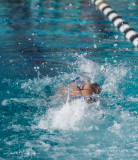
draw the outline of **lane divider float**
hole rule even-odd
[[[105,2],[102,0],[91,0],[92,2],[93,3],[98,7],[100,11],[102,11],[105,16],[107,16],[110,21],[112,21],[116,28],[117,27],[120,31],[120,32],[124,34],[128,40],[132,41],[132,42],[134,45],[135,46],[138,48],[138,33],[124,20],[123,20],[121,16],[119,16],[115,10],[110,7],[112,6],[110,6]]]

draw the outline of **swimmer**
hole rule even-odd
[[[90,83],[85,79],[82,77],[78,76],[73,80],[72,81],[67,87],[64,87],[57,92],[64,94],[69,93],[70,99],[73,100],[77,99],[84,98],[87,102],[88,103],[96,102],[99,98],[98,94],[99,95],[101,91],[101,89],[98,83]]]

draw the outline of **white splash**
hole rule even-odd
[[[126,68],[122,66],[112,66],[108,64],[108,66],[105,65],[104,68],[105,66],[105,73],[104,71],[105,80],[103,85],[102,86],[102,91],[105,92],[109,93],[110,94],[116,93],[118,90],[118,86],[121,82],[121,81],[125,76],[127,72],[127,68]]]
[[[10,104],[13,103],[24,103],[30,106],[35,106],[39,104],[40,105],[41,104],[42,105],[46,105],[46,103],[44,99],[34,98],[9,98],[11,99],[6,99],[1,102],[1,105],[5,106]]]
[[[66,130],[71,129],[76,130],[78,129],[77,125],[79,121],[83,118],[84,113],[87,106],[87,104],[83,101],[77,100],[71,103],[67,103],[60,108],[56,109],[50,109],[46,115],[41,119],[39,124],[39,128],[45,129],[49,128],[54,129],[61,129]]]
[[[70,103],[68,103],[68,102],[61,107],[56,109],[54,108],[49,109],[47,113],[40,121],[38,125],[39,128],[44,129],[49,129],[56,130],[54,129],[69,130],[79,130],[83,128],[84,128],[85,124],[84,124],[87,120],[96,119],[93,117],[97,117],[97,114],[99,114],[99,118],[100,116],[101,118],[100,114],[102,114],[102,112],[98,110],[97,111],[98,113],[96,114],[92,111],[94,111],[94,106],[96,111],[96,105],[97,106],[99,106],[99,104],[98,102],[91,105],[88,105],[83,99],[79,99],[74,101]],[[87,127],[90,128],[90,126]],[[91,111],[91,115],[90,113]]]
[[[130,101],[134,102],[138,102],[138,97],[134,98],[135,97],[128,97],[127,100]]]
[[[100,75],[101,73],[101,69],[100,65],[99,65],[91,60],[89,60],[83,57],[80,57],[80,60],[78,60],[77,65],[78,65],[78,69],[79,73],[80,73],[90,79],[91,83],[96,82],[98,82],[101,77]]]

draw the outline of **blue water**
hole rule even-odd
[[[99,160],[138,160],[138,155],[138,78],[138,51],[131,42],[127,41],[125,38],[89,0],[65,0],[67,1],[59,0],[0,0],[0,77],[0,159],[36,159],[61,160],[65,159],[82,160],[86,159]],[[78,100],[68,103],[67,98],[57,94],[57,90],[67,85],[74,74],[78,74],[85,77],[91,81],[99,83],[102,88],[100,96],[101,100],[95,103],[88,105],[84,100]],[[134,29],[138,31],[138,0],[124,0],[120,1],[106,0]]]

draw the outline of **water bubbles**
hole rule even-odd
[[[97,48],[97,46],[98,45],[94,44],[94,48]]]
[[[48,10],[55,10],[53,9],[55,8],[52,7],[48,8]]]
[[[105,69],[103,65],[101,67],[101,71],[103,71]]]
[[[35,70],[39,70],[41,68],[39,66],[35,66],[34,68]]]
[[[14,60],[8,60],[12,63]]]
[[[115,39],[118,39],[119,36],[118,35],[114,35]]]
[[[107,58],[105,58],[105,62],[107,62]]]
[[[115,42],[114,47],[117,47],[117,44]]]
[[[74,55],[77,57],[78,55],[77,51]]]
[[[44,42],[41,42],[41,46],[43,46]]]
[[[130,49],[126,48],[124,49],[127,51]]]
[[[69,6],[71,7],[72,5],[70,2]]]

